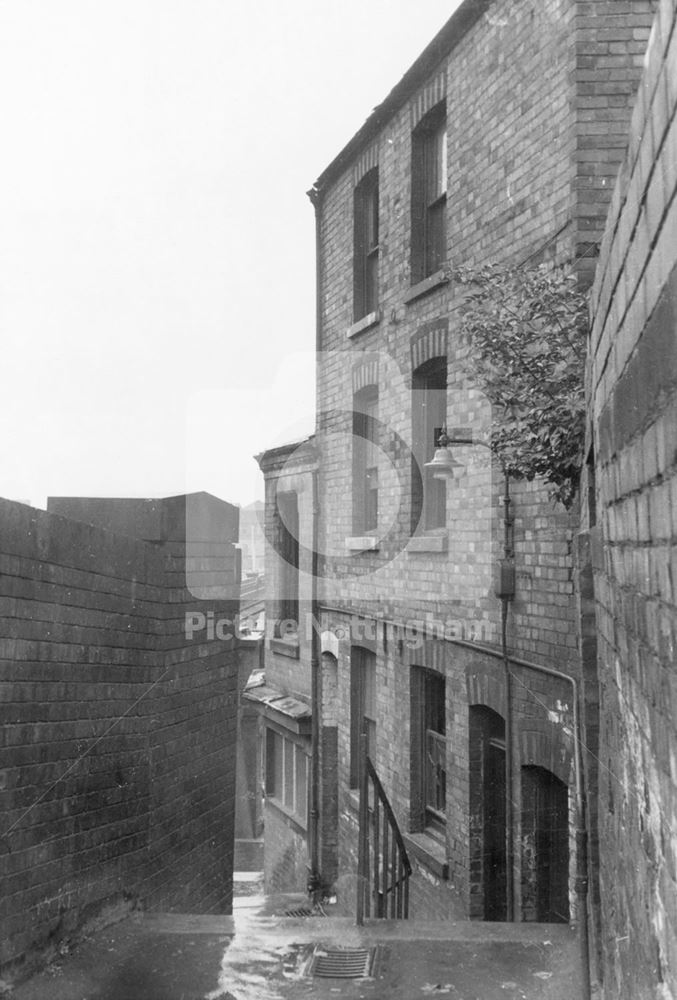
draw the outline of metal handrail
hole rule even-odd
[[[371,760],[366,752],[366,734],[362,734],[360,741],[361,752],[359,814],[358,871],[357,902],[357,924],[362,925],[365,917],[371,917],[372,897],[374,904],[374,916],[378,918],[408,919],[409,901],[409,880],[412,870],[404,842],[392,808]],[[373,791],[373,808],[370,809],[370,784]]]

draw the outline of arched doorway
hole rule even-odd
[[[536,766],[523,766],[522,771],[522,917],[524,921],[555,922],[569,922],[568,884],[569,880],[569,840],[568,787],[549,770]]]
[[[507,919],[506,838],[506,774],[505,751],[505,721],[498,713],[483,705],[474,705],[469,708],[470,872],[471,894],[470,917],[491,921],[503,921]]]

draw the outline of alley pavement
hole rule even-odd
[[[457,1000],[572,1000],[582,995],[576,938],[566,925],[464,922],[368,921],[359,929],[351,918],[331,916],[327,907],[319,916],[285,916],[309,908],[305,897],[264,897],[259,875],[238,874],[233,917],[162,914],[137,914],[83,938],[71,952],[60,956],[39,974],[7,993],[11,1000],[287,1000],[391,1000],[408,1000],[439,996]],[[358,978],[337,978],[335,974],[350,963]]]

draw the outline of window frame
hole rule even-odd
[[[354,189],[353,204],[354,231],[353,248],[353,323],[357,322],[377,310],[378,306],[379,262],[380,239],[379,232],[380,219],[379,204],[379,178],[378,167],[374,167],[363,176]]]
[[[297,630],[299,619],[300,577],[299,500],[297,492],[290,490],[278,492],[276,496],[277,533],[278,540],[277,551],[279,559],[279,575],[280,595],[277,611],[277,622],[296,622]],[[286,636],[291,633],[285,631]]]
[[[378,477],[379,473],[378,415],[379,397],[378,386],[371,383],[353,394],[353,413],[352,528],[353,536],[363,536],[378,531],[379,499]]]
[[[444,673],[423,666],[413,665],[411,669],[410,683],[411,703],[411,815],[412,831],[425,832],[438,837],[444,835],[446,828],[446,814],[448,777],[446,757],[447,744],[446,707],[446,677]],[[437,765],[444,777],[441,789],[439,777],[435,778],[429,765],[428,747],[432,736],[437,746],[437,752],[442,746],[441,763]]]
[[[421,527],[425,532],[438,532],[446,529],[447,522],[446,482],[435,478],[432,469],[426,468],[426,464],[433,458],[441,430],[447,419],[447,355],[440,355],[423,362],[412,374],[412,416],[413,468],[412,498],[413,528]]]
[[[266,799],[287,814],[291,816],[297,824],[307,830],[309,810],[309,794],[310,758],[305,744],[278,728],[266,725],[266,750],[265,785]],[[299,765],[302,761],[304,776],[299,790]]]
[[[445,265],[447,257],[448,137],[446,123],[446,99],[429,110],[412,132],[411,197],[411,284],[415,285],[438,272]]]

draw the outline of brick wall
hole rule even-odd
[[[326,625],[348,630],[350,611],[376,630],[379,717],[377,766],[403,830],[410,827],[409,660],[381,639],[384,622],[432,618],[452,628],[452,637],[500,646],[501,606],[493,591],[492,569],[500,551],[503,481],[480,447],[457,454],[465,464],[446,489],[446,527],[433,538],[420,529],[410,543],[414,488],[411,474],[413,337],[447,340],[447,424],[489,434],[492,410],[467,373],[468,349],[458,336],[459,288],[449,279],[412,290],[410,260],[412,127],[422,103],[446,94],[448,135],[447,264],[564,262],[586,254],[577,264],[582,282],[588,282],[629,120],[655,2],[497,1],[489,4],[465,3],[466,29],[409,78],[400,103],[378,111],[373,131],[319,178],[321,355],[318,372],[318,452],[320,456],[320,535],[325,576],[320,587]],[[510,654],[581,677],[581,661],[591,661],[589,567],[577,560],[579,511],[554,507],[541,483],[511,483],[517,587],[507,622]],[[467,670],[502,677],[496,659],[478,649],[474,656],[440,639],[435,668],[445,673],[448,696],[448,808],[446,848],[450,879],[427,882],[420,900],[433,913],[444,912],[451,887],[469,907],[471,890],[469,867],[468,707],[488,692],[471,693]],[[531,671],[516,671],[514,707],[514,789],[519,795],[522,764],[550,769],[571,787],[572,688]],[[379,539],[374,551],[352,551],[345,541],[352,536],[352,398],[365,370],[379,383]],[[379,312],[366,324],[353,324],[353,191],[365,169],[379,170]],[[339,715],[338,738],[340,859],[339,883],[351,888],[355,827],[348,784],[349,650],[344,641],[339,658]],[[515,903],[520,911],[520,810],[515,808]],[[584,625],[589,645],[577,639]]]
[[[284,892],[305,893],[308,880],[308,866],[309,862],[306,831],[267,801],[265,813],[264,858],[264,878],[267,892]]]
[[[572,152],[572,170],[576,195],[573,205],[573,226],[576,255],[579,259],[579,272],[586,285],[592,280],[615,180],[626,151],[628,125],[642,69],[643,61],[657,0],[585,0],[575,5],[572,25],[576,47],[574,68],[576,121]]]
[[[187,610],[232,617],[236,607],[231,600],[197,600],[186,590],[186,500],[159,501],[153,518],[160,535],[151,544],[139,540],[134,516],[129,517],[127,537],[75,520],[0,500],[0,642],[3,731],[1,806],[3,879],[1,965],[25,969],[42,950],[71,933],[107,906],[127,903],[168,910],[230,912],[231,902],[237,663],[234,643],[185,638],[184,620]],[[220,510],[222,525],[219,580],[234,576],[233,509],[224,504]],[[212,575],[211,556],[197,556],[193,546],[194,567],[204,585]],[[79,515],[97,521],[96,505],[80,507]]]
[[[448,551],[438,553],[402,546],[411,521],[409,458],[398,442],[412,442],[410,338],[436,325],[447,328],[448,388],[447,421],[450,427],[473,425],[478,432],[489,430],[490,407],[463,372],[468,350],[456,334],[457,289],[452,281],[409,301],[410,160],[412,107],[429,82],[440,77],[446,84],[448,128],[448,263],[473,264],[489,259],[569,259],[574,251],[572,158],[577,130],[575,88],[572,79],[577,43],[572,19],[578,6],[566,0],[513,4],[497,0],[376,136],[368,148],[378,161],[380,186],[379,323],[348,339],[352,318],[352,203],[355,161],[324,191],[321,210],[322,310],[322,358],[318,386],[318,424],[325,436],[319,448],[322,455],[321,537],[326,538],[328,576],[323,597],[329,605],[349,601],[401,620],[418,611],[465,624],[481,622],[492,640],[498,635],[500,609],[492,594],[491,577],[503,485],[498,469],[489,470],[482,450],[465,450],[466,468],[447,491]],[[530,483],[514,486],[516,563],[521,577],[511,619],[511,643],[522,653],[552,664],[572,663],[576,657],[571,547],[577,514],[555,513],[544,490]],[[380,519],[397,527],[377,552],[348,557],[344,539],[351,535],[351,437],[350,433],[351,375],[354,364],[378,358],[384,459],[379,482]]]
[[[675,338],[677,289],[677,119],[677,9],[673,0],[660,2],[631,123],[629,145],[612,198],[592,298],[592,327],[588,390],[596,462],[597,514],[594,580],[599,638],[600,740],[599,813],[601,854],[602,968],[605,998],[673,997],[677,992],[677,765],[675,644],[677,636],[675,539],[677,535],[677,345]]]

